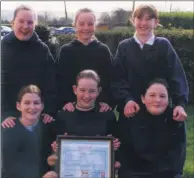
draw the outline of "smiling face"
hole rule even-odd
[[[18,39],[22,41],[26,41],[30,39],[32,36],[33,32],[35,28],[35,16],[33,12],[29,10],[25,10],[21,9],[23,10],[19,10],[16,15],[12,23],[13,30],[15,34],[15,35]]]
[[[76,87],[74,84],[73,89],[75,94],[77,98],[77,102],[78,106],[84,109],[89,109],[94,106],[96,100],[100,92],[100,87],[99,89],[98,84],[94,79],[90,78],[82,78],[78,80],[77,85]]]
[[[135,29],[137,36],[139,36],[150,37],[152,34],[155,27],[156,29],[157,23],[158,25],[158,20],[154,18],[150,18],[149,14],[147,13],[146,12],[143,16],[138,18],[139,17],[135,17],[133,21],[134,27],[135,25]]]
[[[80,12],[77,16],[77,18],[75,22],[75,27],[76,31],[77,39],[81,41],[89,41],[91,40],[93,35],[94,35],[95,29],[95,17],[93,13],[89,12]]]
[[[164,85],[157,83],[154,84],[152,84],[147,90],[144,97],[143,95],[141,98],[142,98],[143,105],[144,103],[146,107],[148,112],[149,112],[153,115],[159,115],[163,113],[166,109],[168,105],[169,102],[167,89],[166,88]]]
[[[43,105],[40,97],[35,93],[25,93],[22,97],[20,101],[18,102],[17,103],[17,108],[21,113],[21,115],[22,119],[30,123],[33,123],[37,121],[38,120],[43,109]]]

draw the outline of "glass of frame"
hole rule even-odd
[[[58,154],[57,167],[58,178],[114,178],[114,158],[113,137],[91,136],[65,136],[59,135],[57,137],[58,147],[57,156]]]

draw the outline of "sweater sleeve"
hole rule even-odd
[[[7,50],[6,44],[4,40],[2,40],[1,43],[1,94],[2,92],[1,99],[1,116],[2,120],[10,116],[19,116],[19,112],[16,111],[18,110],[11,110],[11,108],[8,101],[9,101],[9,89],[8,91],[9,85],[9,81],[8,83],[9,75],[9,69],[10,63],[8,59],[10,58],[7,55],[10,53]]]
[[[15,128],[8,128],[2,130],[2,155],[3,171],[7,177],[13,178],[11,177],[18,178],[25,178],[29,177],[30,178],[30,171],[29,169],[24,162],[21,162],[20,159],[18,152],[19,149],[21,145],[20,141],[20,137],[19,133],[18,136],[15,131]]]
[[[184,107],[187,103],[188,101],[188,97],[189,91],[188,84],[184,70],[180,60],[177,54],[172,46],[168,40],[167,41],[168,49],[167,54],[167,58],[169,62],[169,66],[170,68],[169,73],[170,71],[169,83],[169,87],[172,94],[172,101],[175,106],[177,106],[179,105]]]
[[[43,94],[45,106],[44,108],[44,112],[49,114],[54,115],[56,112],[56,79],[56,73],[55,62],[51,53],[47,46],[46,48],[46,66],[45,73],[46,71],[45,78],[45,83],[44,90],[45,90]]]
[[[60,50],[56,65],[57,71],[57,109],[60,110],[62,109],[65,104],[69,102],[73,102],[75,97],[72,90],[72,77],[71,58],[70,61],[68,56],[69,52],[68,50],[69,50],[67,46],[62,46]]]
[[[127,82],[127,78],[128,72],[126,66],[126,53],[124,44],[125,45],[129,45],[120,43],[118,47],[114,61],[113,69],[112,74],[113,72],[113,76],[111,84],[112,88],[113,96],[116,102],[119,105],[123,107],[128,101],[133,100],[133,98],[130,92],[130,87],[131,89],[129,82]]]
[[[102,66],[103,66],[100,70],[99,68],[99,72],[101,80],[102,91],[99,96],[97,100],[100,102],[104,102],[108,104],[113,108],[115,105],[113,101],[113,98],[111,90],[111,80],[112,74],[113,60],[113,56],[110,50],[107,45],[102,45],[102,47],[101,51],[103,59],[102,62]]]
[[[158,164],[159,168],[164,169],[167,167],[175,172],[182,172],[183,170],[184,165],[186,157],[186,138],[185,123],[183,122],[181,122],[176,124],[176,127],[173,138],[172,137],[171,147],[163,158],[159,159],[157,163],[155,164]],[[161,171],[163,171],[162,169]]]

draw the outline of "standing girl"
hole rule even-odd
[[[63,45],[60,50],[58,61],[58,67],[57,71],[58,73],[57,77],[58,97],[58,110],[63,108],[69,111],[74,111],[75,109],[72,102],[75,101],[75,97],[72,91],[72,85],[75,85],[76,81],[75,80],[77,74],[81,71],[87,69],[95,70],[99,75],[101,79],[101,85],[103,89],[100,94],[99,98],[101,109],[101,111],[105,111],[111,108],[108,106],[113,106],[111,94],[110,89],[110,80],[112,60],[112,55],[109,49],[106,45],[95,39],[94,34],[95,30],[96,18],[92,10],[88,9],[89,8],[85,8],[79,10],[76,15],[75,19],[74,26],[76,30],[76,39],[67,44]]]
[[[188,85],[184,70],[182,66],[181,62],[174,49],[170,43],[166,38],[162,37],[156,37],[153,31],[158,24],[159,20],[159,16],[157,10],[154,6],[150,5],[139,5],[135,10],[132,15],[132,21],[135,28],[135,33],[133,37],[128,39],[124,40],[119,44],[115,59],[114,69],[114,77],[112,85],[113,95],[117,102],[120,114],[120,118],[127,117],[131,117],[139,111],[139,105],[141,102],[141,93],[149,81],[157,77],[166,79],[168,83],[170,90],[170,98],[172,98],[172,103],[175,107],[173,113],[173,119],[179,121],[184,121],[187,116],[185,112],[184,107],[187,103],[188,99]]]
[[[41,90],[44,97],[45,101],[44,113],[46,113],[45,117],[49,117],[48,113],[49,114],[54,114],[56,110],[55,103],[55,73],[54,61],[49,49],[45,43],[43,43],[35,32],[36,16],[34,12],[29,6],[21,5],[15,9],[12,23],[13,31],[4,37],[1,43],[1,50],[2,72],[2,114],[3,118],[7,118],[13,116],[18,115],[18,112],[15,107],[15,102],[20,88],[26,85],[33,84],[38,86]]]

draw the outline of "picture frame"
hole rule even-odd
[[[107,136],[70,136],[58,135],[57,137],[58,149],[57,154],[58,158],[57,163],[57,170],[58,178],[114,178],[114,151],[113,142],[114,138]]]

